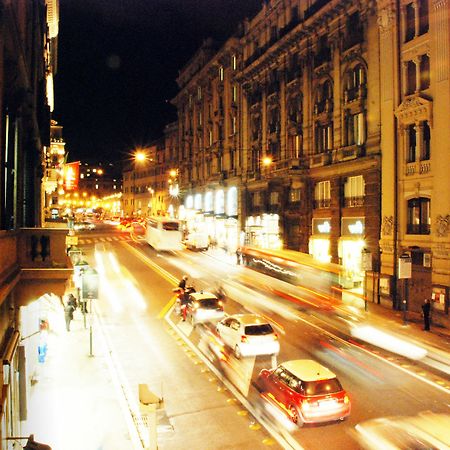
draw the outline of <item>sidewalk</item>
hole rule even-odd
[[[36,441],[50,445],[53,450],[132,450],[140,447],[134,447],[126,424],[124,407],[120,405],[118,394],[108,366],[108,354],[100,336],[93,332],[93,357],[89,356],[90,352],[89,318],[84,329],[83,315],[78,307],[68,333],[65,328],[64,313],[61,305],[59,316],[52,321],[48,339],[48,352],[44,363],[39,364],[36,379],[31,388],[28,405],[28,419],[22,426],[23,435],[34,434]]]

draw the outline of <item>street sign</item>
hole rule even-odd
[[[96,270],[92,268],[88,268],[84,270],[81,276],[82,284],[82,299],[98,299],[98,274]]]
[[[398,259],[398,278],[401,279],[410,279],[412,276],[412,259],[410,254],[408,253],[403,253]]]

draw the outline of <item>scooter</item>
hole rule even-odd
[[[195,288],[192,286],[188,286],[183,290],[183,289],[178,287],[173,289],[173,292],[177,294],[177,297],[175,305],[175,313],[180,316],[182,316],[184,320],[186,317],[186,301],[182,301],[191,293],[196,292]]]

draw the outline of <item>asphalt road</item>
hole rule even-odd
[[[356,449],[360,447],[354,437],[354,425],[371,418],[398,415],[413,415],[423,411],[449,412],[449,392],[433,381],[438,375],[428,368],[368,345],[361,346],[346,333],[344,311],[330,313],[307,304],[297,305],[275,296],[261,285],[261,277],[242,267],[234,267],[204,254],[187,251],[174,254],[158,254],[145,243],[122,234],[110,233],[106,236],[99,231],[82,234],[81,247],[103,278],[98,309],[103,328],[116,357],[117,367],[131,411],[136,408],[137,386],[143,382],[165,400],[165,415],[161,415],[159,442],[161,448],[178,448],[183,443],[192,448],[238,448],[243,449],[273,447],[316,449]],[[307,358],[317,360],[334,371],[349,394],[352,404],[351,416],[343,422],[305,427],[288,432],[273,416],[266,414],[254,385],[258,372],[264,367],[270,367],[274,362],[268,357],[249,358],[239,361],[232,358],[232,364],[223,370],[218,378],[205,363],[206,358],[200,352],[209,357],[204,345],[205,337],[201,327],[194,328],[170,313],[169,302],[173,296],[171,289],[184,273],[195,279],[195,288],[209,290],[222,282],[229,295],[225,309],[228,314],[250,310],[266,315],[279,331],[281,350],[278,361]],[[272,439],[264,428],[258,429],[258,423],[266,424],[273,435]],[[242,397],[250,413],[237,401]]]

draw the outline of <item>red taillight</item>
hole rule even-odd
[[[241,342],[244,343],[248,342],[248,340],[247,336],[243,335],[241,337]]]
[[[278,336],[275,332],[274,335],[274,340],[278,340]]]

